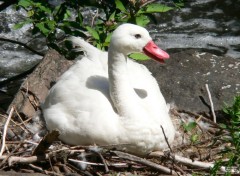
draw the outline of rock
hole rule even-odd
[[[240,60],[235,59],[228,57],[217,56],[209,53],[200,53],[195,50],[188,50],[178,53],[172,54],[170,59],[166,61],[166,64],[158,64],[154,61],[144,61],[144,64],[147,66],[159,83],[162,92],[167,102],[171,103],[173,102],[180,109],[187,110],[195,112],[208,112],[209,108],[206,104],[210,105],[208,95],[206,89],[205,84],[208,84],[215,110],[221,110],[224,106],[224,102],[231,104],[235,95],[240,93]]]
[[[72,61],[67,60],[56,51],[54,50],[49,50],[47,54],[45,55],[43,59],[33,72],[25,79],[21,86],[19,91],[18,91],[8,109],[8,113],[10,110],[12,106],[13,108],[13,106],[17,109],[18,113],[22,115],[22,119],[24,117],[30,117],[28,118],[35,116],[37,110],[40,109],[40,105],[45,99],[51,86],[56,82],[60,75],[68,69],[73,63]]]

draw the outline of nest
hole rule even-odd
[[[35,119],[22,119],[15,108],[12,108],[8,115],[1,115],[3,120],[1,127],[2,135],[0,157],[0,169],[6,171],[13,170],[17,172],[28,173],[41,173],[49,175],[65,175],[69,174],[82,175],[104,175],[108,174],[121,175],[158,175],[162,174],[179,175],[184,175],[196,173],[209,173],[216,160],[220,159],[222,155],[219,154],[227,144],[222,142],[221,138],[227,134],[218,125],[202,115],[197,114],[185,111],[181,111],[174,108],[170,110],[171,115],[177,131],[175,142],[165,151],[153,152],[148,155],[143,157],[137,156],[121,151],[114,150],[115,146],[71,146],[63,144],[58,140],[59,131],[54,131],[48,133],[38,142],[36,142],[36,136],[30,128]],[[219,172],[226,172],[226,168],[221,167]],[[43,129],[46,128],[40,122],[39,124]]]

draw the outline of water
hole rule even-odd
[[[148,28],[152,36],[156,42],[170,53],[192,48],[198,49],[202,51],[207,51],[219,55],[225,55],[240,59],[240,0],[188,0],[183,8],[173,11],[167,13],[157,14],[157,25],[151,24]],[[0,82],[6,79],[19,74],[27,70],[40,61],[42,57],[31,52],[19,45],[0,41]],[[12,27],[18,22],[23,20],[26,15],[25,10],[16,11],[10,7],[0,13],[0,37],[14,40],[29,44],[33,48],[38,51],[43,52],[47,50],[44,39],[39,36],[31,36],[31,25],[27,25],[18,30],[13,30]],[[0,87],[0,93],[3,92],[14,95],[14,91],[12,89],[15,85],[8,85],[4,87]]]

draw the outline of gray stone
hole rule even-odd
[[[174,103],[180,109],[187,110],[195,112],[208,112],[209,108],[206,104],[210,105],[208,95],[206,89],[205,84],[208,84],[215,110],[221,110],[224,106],[224,102],[231,104],[235,95],[240,94],[240,60],[235,59],[228,57],[217,56],[209,53],[199,52],[195,50],[187,50],[187,51],[171,54],[171,58],[167,60],[165,64],[159,64],[154,61],[144,61],[144,64],[147,66],[159,83],[162,92],[167,102]],[[206,102],[204,105],[204,101]]]

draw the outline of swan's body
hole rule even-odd
[[[78,38],[73,38],[73,43],[80,46],[86,52],[86,57],[84,57],[62,75],[60,79],[50,91],[48,96],[43,106],[43,112],[47,127],[50,130],[57,129],[61,132],[60,139],[66,143],[74,145],[89,145],[93,144],[102,145],[113,145],[118,144],[120,149],[124,149],[130,152],[138,154],[145,154],[154,150],[161,150],[168,147],[164,137],[161,127],[162,126],[169,142],[173,142],[175,130],[169,116],[167,106],[156,81],[146,67],[127,58],[127,54],[134,52],[140,52],[151,39],[148,33],[144,28],[137,26],[128,24],[124,24],[117,28],[113,34],[108,53],[101,51],[82,40]],[[142,38],[136,38],[135,33],[141,35]]]

